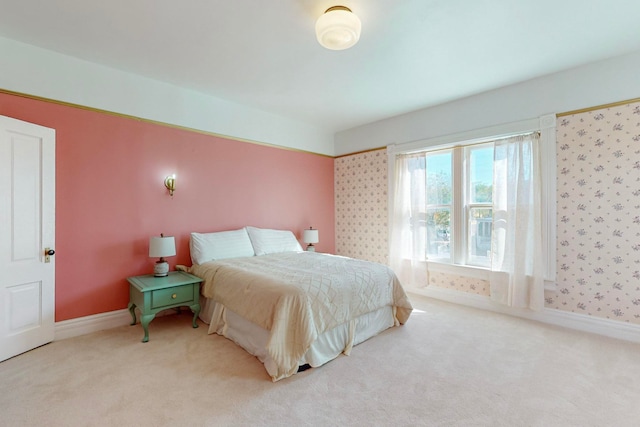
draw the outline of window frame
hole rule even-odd
[[[509,136],[536,131],[540,131],[540,152],[541,156],[540,169],[542,184],[542,215],[544,266],[545,290],[556,291],[556,220],[557,203],[556,188],[556,114],[549,114],[536,118],[432,138],[397,144],[387,145],[388,165],[388,211],[393,212],[395,164],[395,155],[449,149],[453,149],[454,154],[462,152],[453,148],[483,143]],[[481,267],[465,264],[445,263],[427,259],[426,264],[430,271],[488,280],[490,270],[486,267]],[[454,251],[466,250],[458,240],[462,239],[461,233],[452,234],[451,239],[456,241]],[[454,187],[457,180],[462,180],[463,170],[453,170]],[[463,221],[463,215],[452,212],[452,221]],[[457,223],[455,228],[467,234],[466,225]],[[453,256],[460,260],[463,254],[456,253]],[[389,222],[389,230],[391,233],[391,222]]]
[[[430,155],[438,155],[447,152],[451,152],[451,168],[450,168],[452,176],[451,186],[452,196],[451,200],[449,204],[429,204],[428,199],[425,194],[425,219],[427,218],[430,210],[436,209],[449,208],[450,224],[451,231],[449,237],[449,241],[450,249],[448,258],[442,257],[437,257],[429,258],[428,248],[426,248],[425,253],[426,260],[430,260],[433,262],[452,263],[455,256],[451,249],[455,248],[454,239],[453,228],[451,224],[455,217],[454,207],[455,205],[455,173],[453,168],[455,151],[455,148],[445,148],[441,149],[431,150],[425,154],[427,158]],[[425,193],[427,190],[427,184],[425,181]],[[425,164],[428,164],[428,160],[425,158]],[[427,180],[428,178],[428,166],[427,168]],[[428,228],[426,231],[428,235]]]
[[[492,202],[471,202],[471,153],[473,149],[492,146],[492,141],[466,145],[460,145],[449,148],[436,148],[432,150],[425,150],[424,154],[426,157],[439,155],[447,152],[451,153],[451,171],[452,177],[451,187],[452,195],[450,204],[425,204],[427,218],[430,210],[448,208],[450,212],[450,250],[449,257],[429,256],[428,248],[425,253],[427,262],[436,262],[476,268],[489,268],[488,263],[483,263],[478,259],[474,259],[470,254],[471,239],[470,234],[471,230],[469,226],[471,219],[470,211],[474,208],[492,208]],[[429,170],[427,167],[427,175]]]
[[[474,260],[470,253],[471,237],[471,230],[469,226],[471,222],[471,210],[475,208],[493,208],[493,202],[472,202],[471,197],[471,150],[478,149],[484,147],[493,146],[492,142],[479,143],[461,146],[463,153],[464,172],[463,205],[464,213],[465,241],[463,247],[464,251],[463,264],[471,267],[486,268],[490,268],[490,259],[489,263],[473,262]]]

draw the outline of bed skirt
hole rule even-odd
[[[395,325],[393,307],[386,306],[361,316],[351,321],[338,326],[320,335],[300,360],[298,366],[308,365],[312,367],[318,367],[337,357],[342,353],[348,355],[352,347]],[[213,300],[201,297],[201,308],[200,319],[209,325],[209,334],[216,333],[233,341],[262,362],[271,377],[275,378],[277,374],[277,369],[276,365],[268,354],[266,348],[269,337],[269,331],[247,320],[220,304],[216,304]]]

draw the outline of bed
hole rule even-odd
[[[349,354],[352,347],[393,326],[405,324],[413,308],[395,274],[385,265],[344,257],[303,251],[291,231],[246,227],[242,229],[215,233],[191,233],[190,245],[193,265],[186,270],[203,279],[201,291],[203,297],[201,318],[209,325],[209,333],[216,333],[231,339],[260,360],[274,382],[295,374],[302,367],[318,367],[342,354]]]

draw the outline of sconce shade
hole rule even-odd
[[[154,265],[154,276],[159,277],[167,276],[169,271],[169,265],[163,258],[176,255],[175,240],[173,236],[165,237],[162,234],[161,237],[151,237],[149,245],[149,257],[154,258],[160,258]]]
[[[349,8],[342,6],[333,6],[325,11],[323,15],[318,18],[315,27],[318,42],[324,47],[331,50],[341,50],[346,49],[356,44],[360,38],[361,28],[361,21]]]

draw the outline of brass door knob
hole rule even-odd
[[[51,248],[45,248],[44,253],[44,262],[46,263],[50,263],[50,257],[54,255],[55,254],[55,250]]]

